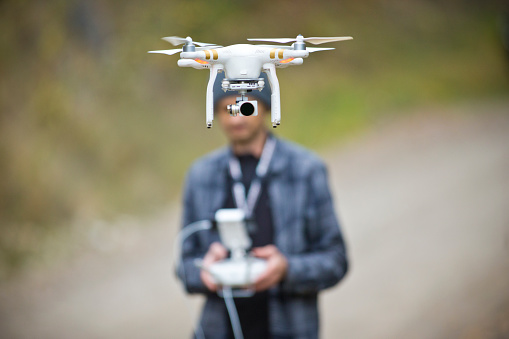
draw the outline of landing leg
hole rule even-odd
[[[274,128],[280,125],[281,117],[280,99],[279,84],[276,74],[275,65],[273,64],[264,64],[264,70],[267,74],[271,88],[271,118],[272,124]]]

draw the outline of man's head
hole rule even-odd
[[[234,144],[238,143],[243,144],[249,143],[261,133],[266,133],[267,129],[266,125],[267,109],[263,102],[258,102],[258,116],[244,116],[240,115],[233,117],[227,112],[227,105],[236,103],[236,95],[226,96],[219,100],[216,105],[215,115],[225,135],[230,142]]]
[[[270,91],[267,78],[264,72],[261,77],[265,78],[266,82],[265,88],[261,92],[257,91],[248,92],[246,96],[251,100],[258,100],[258,116],[243,116],[239,115],[235,117],[230,116],[227,110],[227,105],[236,104],[236,98],[240,96],[237,92],[230,91],[224,92],[221,88],[221,83],[224,78],[224,73],[219,73],[214,88],[214,107],[215,115],[225,135],[230,142],[234,144],[247,144],[256,138],[262,133],[267,133],[266,121],[267,113],[270,109]]]

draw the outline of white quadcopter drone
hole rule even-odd
[[[236,91],[240,94],[235,105],[228,105],[228,112],[233,116],[240,114],[246,116],[257,115],[257,101],[248,101],[247,93],[256,90],[260,91],[265,87],[264,79],[259,77],[262,71],[268,75],[271,89],[271,119],[273,127],[279,126],[281,119],[279,84],[276,74],[276,68],[283,68],[293,65],[299,65],[303,63],[303,58],[307,58],[309,54],[318,51],[332,50],[335,48],[322,48],[306,47],[305,43],[319,44],[354,39],[350,37],[315,37],[307,38],[299,35],[295,38],[254,39],[246,39],[252,41],[262,41],[284,43],[295,42],[290,46],[257,45],[245,44],[238,44],[225,47],[209,43],[193,42],[192,37],[183,38],[174,36],[162,38],[174,45],[184,44],[183,49],[149,51],[149,53],[158,53],[172,55],[180,52],[179,67],[192,67],[196,69],[210,69],[210,76],[207,88],[206,101],[206,124],[209,129],[212,125],[214,116],[213,89],[216,78],[218,72],[225,71],[225,77],[221,85],[223,91]]]

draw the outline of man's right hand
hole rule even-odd
[[[216,292],[218,288],[211,274],[207,271],[210,266],[215,263],[219,261],[223,260],[227,257],[228,253],[227,249],[221,244],[217,242],[213,242],[210,246],[205,256],[204,256],[202,264],[204,269],[201,270],[200,276],[202,281],[209,290],[213,292]]]

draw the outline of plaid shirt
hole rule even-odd
[[[278,139],[266,179],[267,181],[274,226],[274,243],[287,258],[288,266],[286,277],[279,285],[270,290],[269,308],[271,333],[294,338],[318,338],[319,321],[318,317],[317,296],[319,291],[337,284],[346,274],[348,266],[344,242],[335,213],[327,179],[326,169],[322,161],[314,154],[292,143]],[[226,196],[228,165],[231,149],[223,148],[196,161],[188,172],[184,194],[183,226],[204,219],[213,220],[215,212],[222,207]],[[184,281],[188,292],[210,295],[200,278],[200,270],[194,264],[194,260],[204,256],[212,242],[219,241],[217,232],[202,231],[195,234],[186,240],[182,249],[182,264],[178,270],[179,277]],[[201,326],[207,338],[225,338],[225,324],[229,324],[229,320],[225,318],[224,303],[221,299],[208,297],[204,307],[201,319]]]

